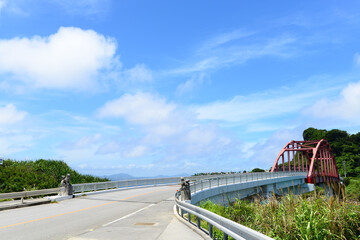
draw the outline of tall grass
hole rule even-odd
[[[237,200],[227,207],[215,204],[210,201],[201,203],[200,206],[222,216],[251,228],[275,239],[304,239],[308,240],[313,239],[360,239],[360,202],[349,202],[340,200],[336,196],[327,197],[314,192],[313,194],[303,195],[297,195],[289,194],[280,198],[274,196],[267,200],[259,199],[253,202]],[[217,233],[218,239],[222,239],[221,234]]]

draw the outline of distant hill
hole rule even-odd
[[[117,181],[122,180],[135,179],[136,177],[130,175],[125,173],[117,173],[119,174],[114,174],[105,176],[103,176],[107,178],[111,181]]]
[[[109,181],[109,179],[80,174],[68,166],[64,161],[54,160],[45,160],[41,159],[36,161],[24,161],[4,160],[3,166],[0,166],[0,193],[23,191],[24,189],[29,190],[43,189],[59,187],[63,175],[71,174],[71,184]]]

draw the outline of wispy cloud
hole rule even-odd
[[[101,14],[105,12],[109,9],[111,3],[110,0],[75,0],[77,1],[71,0],[54,0],[54,4],[55,3],[63,8],[68,14],[75,15],[83,15],[88,16]]]
[[[236,96],[229,100],[225,101],[218,101],[205,105],[194,107],[198,115],[198,119],[209,120],[214,120],[237,123],[238,124],[250,123],[255,120],[257,121],[282,116],[286,114],[293,114],[298,112],[306,106],[311,105],[319,96],[323,96],[339,88],[337,87],[332,87],[321,89],[315,88],[311,90],[307,90],[298,86],[287,87],[283,87],[279,89],[245,96]]]
[[[247,32],[240,30],[235,30],[233,31],[221,34],[210,39],[203,44],[198,51],[198,54],[217,48],[220,46],[233,41],[248,37],[254,34],[253,32]]]
[[[152,82],[153,80],[153,76],[151,70],[143,64],[139,64],[134,67],[129,69],[125,69],[123,72],[123,80],[128,82],[135,83],[143,83]]]
[[[200,74],[196,74],[191,77],[191,78],[180,84],[177,86],[175,94],[178,96],[182,96],[184,95],[192,92],[197,88],[203,84],[205,77],[206,79],[206,74],[202,73]]]
[[[236,32],[230,32],[232,33],[222,35],[211,40],[204,44],[191,59],[186,62],[191,62],[181,67],[170,70],[166,73],[171,74],[188,74],[218,69],[230,66],[236,64],[242,64],[252,59],[255,59],[267,56],[286,58],[294,55],[294,50],[291,48],[292,44],[296,42],[296,38],[288,35],[285,35],[270,39],[263,40],[262,42],[256,41],[258,43],[236,42],[232,42],[235,40],[241,39],[241,37],[250,36],[253,34],[244,34]]]

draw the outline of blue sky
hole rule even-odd
[[[289,141],[302,139],[302,131],[309,127],[328,129],[338,128],[354,133],[360,132],[360,18],[358,1],[255,1],[158,1],[114,0],[0,0],[0,157],[20,160],[61,159],[80,172],[99,175],[126,173],[139,176],[172,175],[182,173],[249,170],[255,167],[266,168],[271,166],[281,148]]]

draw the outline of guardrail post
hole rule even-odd
[[[25,203],[24,202],[24,198],[26,195],[26,190],[24,187],[23,191],[24,191],[22,196],[21,199],[21,204]]]
[[[203,189],[203,180],[201,180],[201,192]]]
[[[210,238],[213,238],[213,227],[210,223],[209,225],[209,234]]]
[[[188,220],[191,224],[191,213],[188,213]]]
[[[211,178],[209,181],[209,187],[211,190]]]
[[[228,240],[228,235],[225,233],[223,233],[223,240]]]
[[[220,179],[219,181],[220,178],[218,176],[217,181],[218,182],[217,186],[220,186]]]
[[[108,183],[106,181],[105,185],[105,189],[108,189]]]
[[[200,230],[201,228],[201,221],[200,217],[197,217],[197,226]]]

